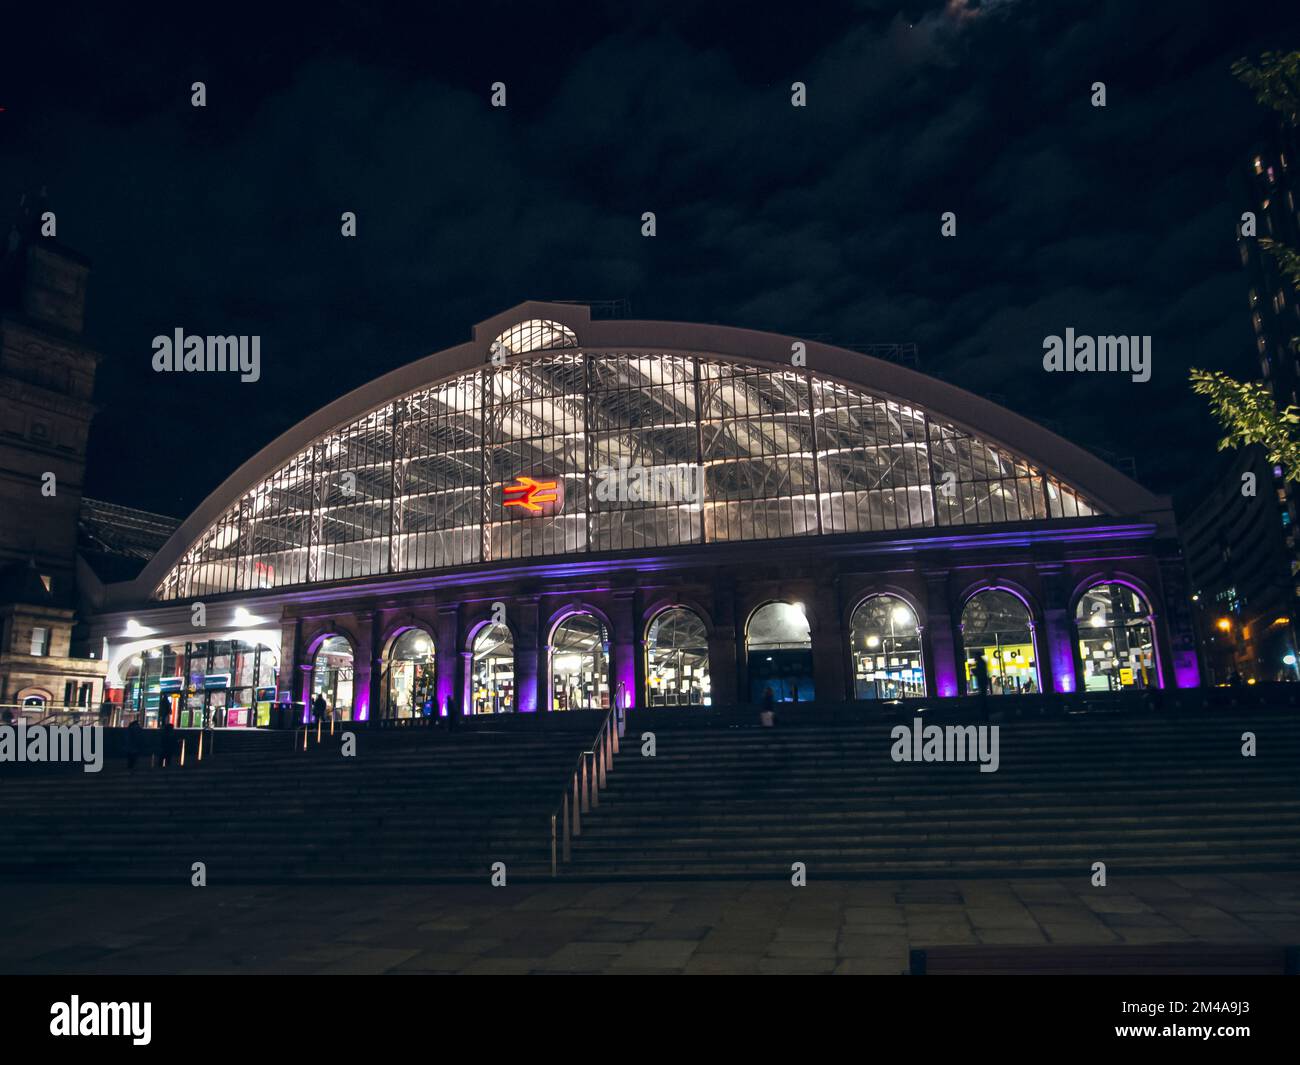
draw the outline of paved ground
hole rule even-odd
[[[494,889],[486,886],[182,888],[0,884],[0,972],[11,973],[710,973],[901,973],[911,947],[965,943],[1263,942],[1300,944],[1300,873],[1139,877],[1102,888],[1050,879],[814,883],[802,889],[779,883],[534,884]]]

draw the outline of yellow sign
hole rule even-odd
[[[1133,670],[1130,668],[1120,668],[1120,683],[1124,686],[1131,686],[1133,683]]]

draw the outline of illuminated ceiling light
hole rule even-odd
[[[257,620],[245,607],[241,606],[234,611],[234,622],[238,625],[246,625],[252,623]]]
[[[866,641],[866,645],[871,648],[879,647],[881,641],[879,637],[880,636],[872,635],[867,637]]]
[[[1216,626],[1220,631],[1227,632],[1231,630],[1231,621],[1227,618],[1221,618],[1216,621]]]
[[[126,625],[125,634],[129,637],[136,637],[145,635],[147,630],[144,629],[136,619],[128,619]]]
[[[1091,615],[1089,622],[1090,625],[1095,628],[1099,628],[1105,626],[1105,619],[1100,613]]]
[[[901,625],[906,625],[912,623],[912,614],[909,608],[905,606],[899,606],[894,608],[892,615],[894,622]]]

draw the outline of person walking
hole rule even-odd
[[[126,731],[126,762],[128,771],[133,772],[142,746],[142,730],[138,718],[132,720]]]
[[[318,692],[312,703],[312,712],[313,720],[317,722],[322,722],[328,717],[328,706],[324,698],[323,693]]]
[[[174,755],[176,741],[174,728],[172,724],[170,712],[164,712],[161,719],[160,734],[160,767],[168,767]]]
[[[983,652],[978,652],[973,667],[973,678],[977,686],[979,695],[979,709],[981,718],[987,722],[989,717],[990,671]]]
[[[775,698],[772,687],[768,686],[764,689],[759,717],[761,727],[770,728],[774,726],[775,710]]]

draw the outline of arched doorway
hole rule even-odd
[[[926,693],[920,628],[915,610],[900,597],[889,594],[875,594],[862,601],[853,612],[850,625],[850,639],[853,663],[855,699],[874,700],[924,697]]]
[[[392,641],[385,669],[385,717],[394,718],[428,717],[436,714],[437,695],[435,669],[435,653],[433,640],[429,633],[419,628],[410,628],[401,633]]]
[[[746,629],[746,657],[751,701],[761,703],[765,689],[770,688],[776,701],[812,701],[815,697],[810,626],[803,605],[798,603],[772,602],[759,607],[750,617]]]
[[[607,708],[610,704],[608,640],[604,625],[590,613],[577,613],[566,618],[554,628],[551,640],[552,710]]]
[[[1034,646],[1034,633],[1029,608],[1018,596],[1004,589],[984,589],[972,595],[962,610],[961,631],[965,662],[967,692],[974,693],[979,689],[975,681],[977,659],[982,657],[988,670],[989,695],[1030,694],[1040,691]]]
[[[1080,599],[1076,609],[1077,638],[1085,691],[1110,691],[1153,688],[1159,685],[1150,606],[1142,596],[1129,585],[1107,581],[1089,588]]]
[[[515,709],[514,677],[514,644],[512,632],[504,623],[492,622],[482,626],[474,637],[472,648],[471,683],[471,702],[474,714],[508,713]]]
[[[337,720],[347,721],[352,720],[354,665],[353,649],[347,638],[342,636],[331,636],[326,639],[317,650],[313,663],[311,687],[311,699],[313,703],[317,695],[323,695],[330,715]]]
[[[650,706],[711,706],[711,694],[707,632],[704,622],[694,611],[684,607],[670,607],[656,614],[647,627],[646,644],[646,703]]]

